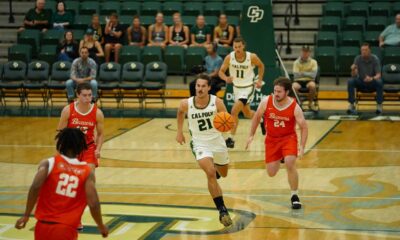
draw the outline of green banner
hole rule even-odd
[[[274,79],[282,75],[281,69],[277,66],[275,48],[275,42],[273,22],[271,1],[267,0],[243,0],[243,6],[242,15],[240,23],[241,32],[242,36],[246,42],[246,50],[257,54],[258,56],[265,65],[264,84],[260,92],[258,89],[251,105],[252,109],[256,109],[260,102],[263,96],[271,93],[273,89],[272,84]],[[231,84],[227,84],[224,100],[229,112],[234,103],[233,88]]]

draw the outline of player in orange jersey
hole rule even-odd
[[[77,86],[77,91],[78,101],[72,103],[66,106],[62,111],[60,121],[57,129],[60,130],[67,127],[72,128],[79,128],[85,135],[88,148],[78,159],[87,162],[89,166],[93,169],[99,165],[98,159],[100,158],[100,152],[103,142],[104,115],[101,110],[97,108],[96,104],[91,104],[92,96],[92,89],[90,83],[82,83]]]
[[[87,148],[84,134],[79,130],[75,128],[65,128],[59,132],[56,137],[57,143],[56,145],[58,153],[55,157],[44,160],[40,162],[38,170],[29,191],[24,216],[17,220],[15,226],[18,230],[24,228],[36,203],[35,217],[37,221],[35,228],[35,240],[73,240],[78,238],[77,228],[86,205],[89,206],[91,214],[104,238],[108,236],[108,228],[103,224],[100,205],[94,181],[94,174],[90,167],[84,162],[79,161],[76,157]]]
[[[291,88],[291,80],[282,77],[274,80],[274,93],[262,100],[252,120],[251,131],[246,146],[247,150],[253,139],[254,135],[262,117],[264,117],[264,121],[266,130],[265,145],[265,158],[267,173],[271,178],[276,175],[280,167],[280,161],[284,159],[288,175],[288,179],[291,190],[291,201],[293,209],[300,209],[302,205],[298,196],[298,173],[295,165],[297,157],[301,158],[304,153],[304,149],[306,144],[308,133],[308,127],[301,109],[294,99],[288,96]],[[296,123],[299,125],[301,134],[300,146],[298,150],[298,142],[295,129]]]

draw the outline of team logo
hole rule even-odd
[[[264,14],[264,10],[259,8],[258,6],[251,6],[248,8],[247,17],[251,19],[250,20],[251,23],[256,23],[260,20],[263,19]]]

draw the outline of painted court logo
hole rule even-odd
[[[251,24],[252,23],[256,23],[260,20],[263,19],[264,11],[265,10],[261,9],[257,6],[250,6],[248,9],[247,15],[250,19]]]

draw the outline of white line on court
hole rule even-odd
[[[392,153],[400,153],[400,149],[389,150],[387,149],[330,149],[328,148],[324,149],[314,148],[312,149],[304,149],[307,151],[329,152],[371,152]],[[28,145],[8,144],[0,144],[0,148],[14,147],[23,148],[53,148],[56,146],[52,145]],[[152,148],[147,149],[147,148],[143,149],[133,148],[102,148],[102,150],[108,150],[129,151],[158,151]],[[173,148],[175,149],[162,149],[162,151],[192,151],[189,149],[177,149]],[[250,151],[253,152],[265,152],[263,151]],[[232,151],[235,152],[239,152],[240,150],[238,151]]]

